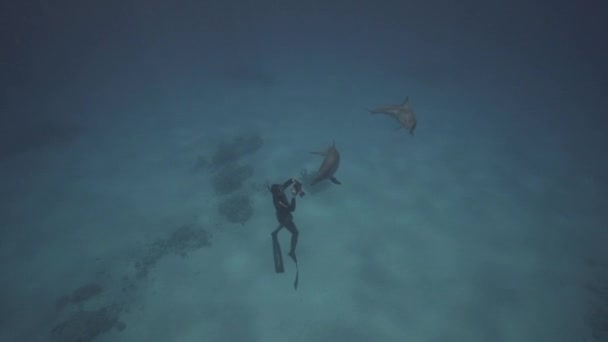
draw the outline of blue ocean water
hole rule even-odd
[[[608,176],[606,124],[608,79],[607,10],[599,1],[574,2],[396,1],[180,1],[140,0],[95,2],[38,0],[0,4],[1,36],[0,151],[0,341],[355,341],[608,341]],[[306,196],[296,198],[294,221],[300,233],[297,247],[299,286],[294,290],[295,265],[288,256],[290,233],[279,232],[286,273],[274,273],[271,233],[278,225],[268,185],[292,178],[303,180]],[[308,184],[324,158],[309,152],[323,151],[335,143],[341,158],[335,177],[343,184]],[[402,103],[406,98],[418,121],[413,136],[388,115],[370,115],[368,109]]]

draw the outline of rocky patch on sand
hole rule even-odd
[[[103,290],[101,286],[96,283],[88,283],[73,290],[71,294],[59,297],[56,301],[56,306],[59,310],[63,308],[70,304],[80,304],[100,294]]]
[[[242,158],[254,153],[262,147],[263,139],[257,135],[247,135],[238,137],[230,141],[221,142],[210,158],[198,156],[193,169],[198,170],[206,169],[210,171],[210,177],[214,193],[218,202],[217,206],[220,217],[229,223],[237,223],[243,225],[254,215],[254,208],[250,193],[256,189],[261,189],[254,183],[248,181],[254,175],[254,168],[250,165],[242,163]]]
[[[99,336],[114,330],[121,332],[128,326],[122,321],[120,316],[127,311],[133,293],[144,280],[154,266],[164,257],[170,255],[176,255],[183,258],[202,248],[211,246],[212,235],[202,228],[194,225],[183,225],[164,238],[159,238],[148,245],[143,254],[134,262],[135,276],[125,275],[123,278],[125,283],[121,287],[122,296],[111,298],[100,298],[107,300],[107,303],[99,303],[97,308],[83,308],[84,303],[100,295],[104,290],[101,285],[94,282],[87,283],[76,288],[69,293],[58,298],[55,303],[58,310],[57,316],[63,318],[50,330],[50,341],[55,342],[88,342],[93,341]],[[87,306],[95,306],[98,302],[87,303]]]
[[[123,309],[115,305],[110,305],[94,310],[80,310],[72,313],[63,321],[58,324],[51,330],[50,339],[54,342],[87,342],[92,341],[97,337],[113,329],[118,331],[122,331],[126,328],[126,324],[119,320],[119,314]]]
[[[173,254],[185,257],[190,253],[204,247],[211,246],[212,234],[203,229],[199,228],[195,228],[189,225],[183,225],[166,238],[157,239],[149,245],[141,258],[135,262],[136,278],[139,279],[146,277],[151,268],[155,266],[160,259],[169,254]]]
[[[252,202],[249,196],[244,194],[237,194],[232,196],[225,198],[219,202],[218,209],[220,214],[223,218],[229,222],[244,225],[253,215],[253,209]]]

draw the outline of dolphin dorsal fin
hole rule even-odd
[[[409,96],[406,96],[405,100],[403,101],[402,106],[405,105],[407,105],[409,101]]]

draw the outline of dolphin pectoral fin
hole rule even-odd
[[[341,182],[336,179],[336,178],[332,176],[332,177],[329,178],[330,181],[335,184],[339,185],[343,184]]]
[[[399,114],[400,106],[393,105],[395,106],[389,106],[377,108],[370,111],[371,114],[384,114],[393,117],[397,117],[395,116]]]
[[[375,109],[369,110],[370,114],[385,114],[390,115],[388,111],[390,109],[388,108],[377,108]]]

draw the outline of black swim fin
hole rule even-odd
[[[273,256],[275,268],[275,272],[278,273],[284,273],[284,267],[281,249],[278,239],[277,234],[272,234],[273,244]]]
[[[297,260],[295,253],[289,253],[290,258],[291,257],[295,264],[296,268],[296,275],[294,283],[294,289],[297,290],[299,281],[299,272]]]
[[[329,178],[332,183],[339,185],[341,185],[341,182],[336,179],[336,178],[332,176],[332,177]]]

